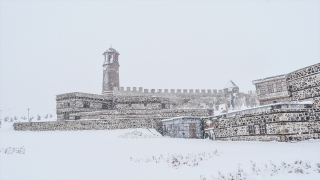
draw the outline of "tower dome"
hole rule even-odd
[[[103,54],[103,55],[111,53],[115,53],[119,54],[119,52],[113,48],[111,46],[110,48],[106,50]]]

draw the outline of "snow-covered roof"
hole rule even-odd
[[[255,107],[241,110],[236,110],[230,111],[227,113],[220,113],[216,111],[215,111],[213,116],[208,116],[212,118],[215,117],[217,117],[223,115],[227,115],[227,116],[231,114],[239,113],[244,114],[248,114],[252,113],[251,110],[266,109],[271,108],[271,106],[278,105],[311,105],[314,103],[311,101],[307,101],[297,102],[294,101],[290,102],[281,102],[265,105]],[[289,109],[291,109],[290,107]]]
[[[255,84],[264,82],[273,80],[282,79],[286,78],[286,74],[284,74],[282,75],[274,76],[261,79],[253,80],[252,83]]]
[[[233,81],[229,80],[225,86],[224,88],[231,88],[238,87]]]

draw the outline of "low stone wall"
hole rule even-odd
[[[158,132],[162,133],[162,124],[161,119],[115,119],[113,120],[90,120],[68,121],[62,121],[40,122],[31,122],[13,123],[14,130],[19,131],[68,131],[89,130],[106,130],[117,129],[140,128],[155,128]]]
[[[320,138],[320,111],[316,109],[308,108],[302,109],[281,109],[273,110],[268,112],[248,114],[244,115],[238,115],[230,117],[223,117],[217,120],[214,124],[214,135],[217,140],[249,141],[269,141],[274,140],[278,141],[303,140],[307,138]]]
[[[139,109],[135,110],[131,109],[126,110],[125,109],[121,110],[105,110],[101,111],[83,112],[79,112],[75,111],[74,113],[70,113],[69,116],[69,120],[76,120],[76,116],[80,118],[77,120],[84,119],[90,119],[92,120],[97,119],[95,120],[102,119],[107,119],[136,118],[150,118],[148,119],[159,118],[164,119],[173,117],[184,116],[201,116],[206,117],[210,115],[212,115],[213,111],[214,110],[206,109],[158,109],[160,110],[152,109]]]

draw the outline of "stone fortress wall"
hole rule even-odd
[[[239,109],[244,106],[250,107],[254,107],[259,105],[255,91],[249,91],[248,94],[240,92],[237,86],[236,97],[232,98],[235,100],[231,102],[231,98],[231,94],[235,94],[227,91],[227,89],[174,89],[144,89],[141,87],[120,87],[120,91],[117,87],[115,87],[113,93],[116,96],[147,96],[168,98],[170,108],[206,108],[213,109],[218,112],[220,104],[226,104],[229,109]]]
[[[286,104],[282,105],[273,105],[273,109],[269,110],[241,115],[225,116],[218,116],[215,124],[214,135],[217,140],[247,141],[272,141],[270,140],[280,141],[303,140],[311,138],[320,139],[320,113],[319,109],[314,110],[312,106],[304,105],[307,107],[293,108],[283,108]]]
[[[133,128],[139,128],[143,127],[154,128],[161,133],[162,131],[162,125],[161,120],[173,117],[182,116],[205,116],[212,115],[213,111],[209,109],[169,109],[168,98],[145,96],[124,96],[102,95],[83,93],[76,92],[58,95],[56,98],[56,103],[58,122],[43,122],[21,123],[14,123],[15,130],[22,131],[39,131],[62,130],[91,130]]]
[[[310,100],[314,102],[316,107],[318,107],[319,106],[318,101],[319,103],[320,91],[320,63],[314,65],[303,68],[290,73],[287,76],[287,82],[288,90],[290,93],[291,101],[295,101],[296,100],[301,101],[305,101]]]
[[[302,140],[312,138],[320,139],[320,63],[306,67],[285,75],[286,86],[287,91],[286,102],[271,104],[259,107],[257,110],[251,109],[250,112],[241,111],[233,113],[229,113],[224,115],[212,117],[214,122],[214,134],[217,140],[232,140],[239,141],[243,140],[266,141],[274,140],[281,141]],[[258,89],[264,86],[257,86],[258,95],[260,95],[261,89]],[[282,97],[278,96],[276,99],[280,101]],[[270,83],[263,79],[262,83]],[[274,91],[267,92],[271,95]],[[274,78],[272,82],[276,82]],[[280,79],[283,83],[283,78]]]
[[[264,105],[279,102],[287,102],[299,100],[300,101],[309,100],[313,100],[314,97],[319,96],[320,78],[320,63],[291,72],[287,74],[265,78],[264,79],[254,80],[253,83],[256,87],[256,90],[260,105]]]

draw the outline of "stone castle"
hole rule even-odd
[[[214,115],[214,111],[219,111],[219,105],[223,104],[230,109],[238,109],[245,106],[254,107],[259,104],[256,94],[252,91],[245,93],[239,92],[239,87],[232,81],[228,82],[224,89],[219,90],[213,89],[194,89],[182,89],[171,89],[157,90],[153,89],[149,90],[141,87],[126,88],[120,87],[119,68],[119,57],[120,53],[113,48],[109,48],[103,54],[104,58],[103,65],[103,73],[102,94],[93,94],[77,92],[62,94],[56,96],[57,122],[47,123],[38,123],[23,124],[23,127],[16,123],[16,130],[28,129],[39,130],[39,128],[43,130],[58,129],[64,130],[71,129],[86,129],[101,126],[94,123],[102,123],[104,128],[108,129],[117,128],[144,127],[153,127],[162,133],[161,120],[181,116],[195,116],[206,117]],[[97,120],[93,122],[88,122],[92,120]]]
[[[119,76],[119,52],[112,48],[110,48],[103,53],[104,58],[103,67],[103,72],[102,95],[73,92],[65,94],[57,95],[56,99],[57,105],[57,116],[59,121],[69,120],[92,119],[112,119],[125,118],[129,119],[136,118],[158,118],[162,119],[184,115],[188,116],[193,115],[206,116],[213,115],[214,111],[218,111],[219,104],[226,104],[229,109],[235,109],[244,106],[249,106],[253,107],[258,105],[257,95],[252,91],[247,94],[239,92],[239,88],[231,80],[223,90],[203,90],[171,89],[157,90],[153,89],[149,90],[141,87],[126,88],[120,87]]]
[[[102,94],[92,94],[76,92],[57,95],[56,102],[58,122],[42,122],[14,123],[15,130],[47,131],[58,130],[90,130],[136,128],[142,127],[153,128],[164,134],[172,130],[179,130],[181,124],[169,123],[164,131],[162,120],[167,119],[177,119],[173,117],[200,117],[202,121],[199,132],[205,132],[211,139],[243,141],[243,140],[266,141],[274,140],[279,141],[301,140],[313,138],[320,138],[320,63],[297,70],[287,74],[252,81],[257,90],[246,93],[240,92],[238,86],[230,80],[222,90],[210,89],[169,89],[144,89],[140,87],[126,88],[120,87],[119,70],[119,52],[112,48],[104,52]],[[225,106],[228,110],[220,111],[221,104]]]

